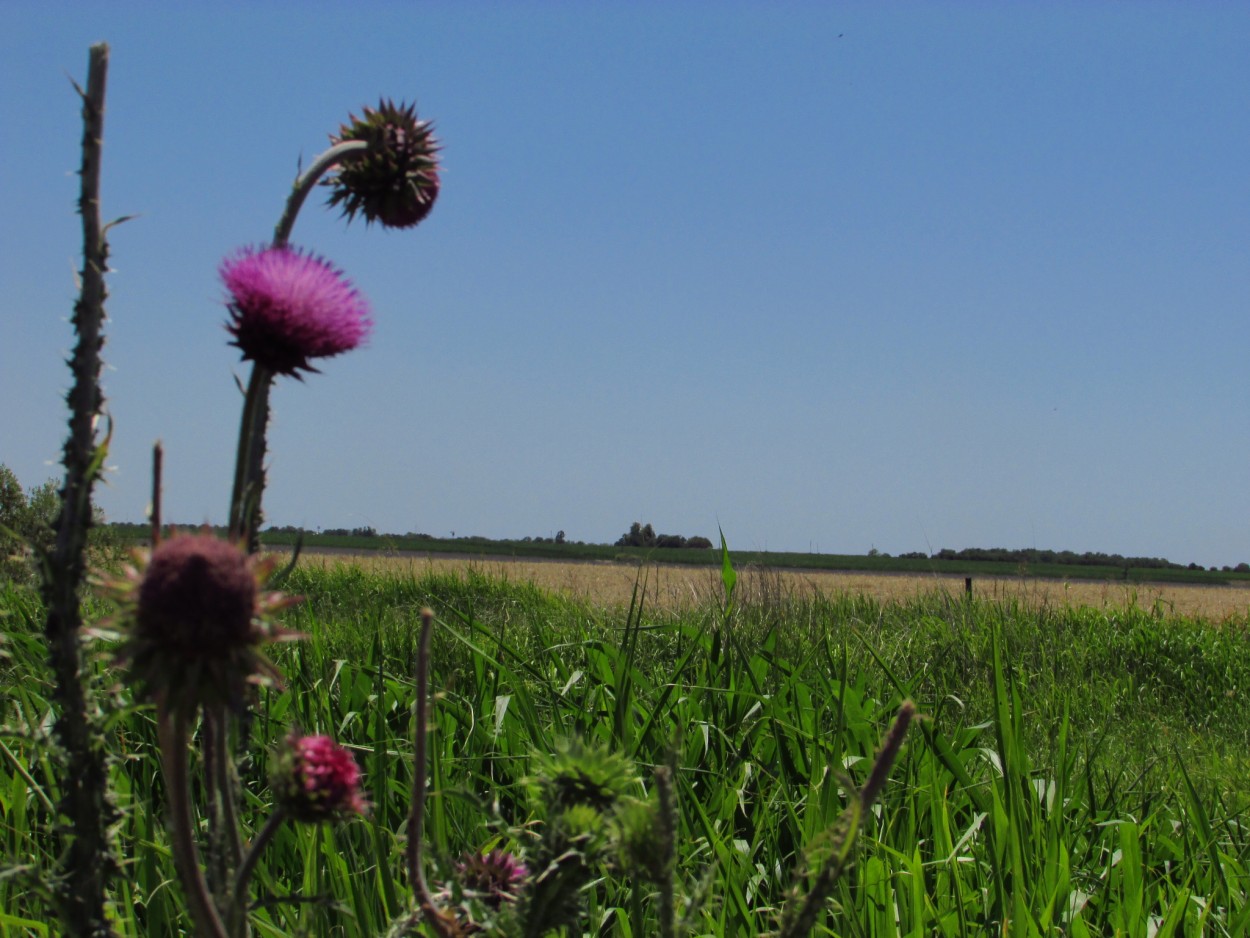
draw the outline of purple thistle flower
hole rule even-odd
[[[303,736],[292,734],[287,740],[286,747],[277,757],[271,781],[278,800],[296,820],[310,822],[331,820],[350,814],[363,814],[367,806],[360,790],[361,773],[353,755],[325,735]]]
[[[262,589],[277,561],[252,558],[238,545],[204,534],[177,534],[161,542],[154,550],[136,552],[134,564],[101,581],[106,593],[118,604],[118,611],[109,621],[125,634],[115,660],[128,666],[139,698],[155,698],[173,709],[191,713],[200,705],[223,703],[241,709],[249,696],[249,685],[277,680],[280,675],[259,647],[264,642],[295,637],[272,622],[272,613],[299,600]]]
[[[329,357],[359,346],[371,328],[368,302],[336,268],[320,257],[288,247],[271,248],[245,248],[223,262],[218,271],[229,295],[226,305],[231,315],[227,328],[244,357],[278,374],[298,376],[297,370],[316,371],[309,359]]]
[[[462,888],[467,892],[476,895],[492,908],[499,908],[503,903],[515,901],[529,873],[528,868],[516,856],[499,849],[495,849],[485,854],[467,853],[457,865]]]

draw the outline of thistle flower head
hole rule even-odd
[[[537,771],[530,785],[551,814],[574,806],[586,806],[596,811],[612,811],[620,801],[638,788],[638,777],[634,767],[628,759],[608,749],[572,741],[559,745],[554,755],[536,754]]]
[[[339,270],[320,257],[288,247],[242,249],[222,263],[218,271],[228,293],[226,304],[231,317],[226,327],[243,356],[274,372],[298,377],[298,370],[316,371],[309,360],[333,356],[359,346],[371,328],[368,303]]]
[[[361,773],[352,754],[326,736],[293,733],[287,739],[285,745],[274,759],[271,781],[277,802],[297,820],[307,822],[322,822],[365,812],[366,804],[360,789]]]
[[[664,832],[657,803],[650,801],[632,800],[622,806],[616,817],[618,830],[617,843],[621,867],[631,875],[640,876],[650,882],[657,884],[662,883],[668,872],[670,850],[666,848]]]
[[[139,697],[161,700],[166,706],[190,712],[202,704],[227,704],[238,709],[246,703],[249,685],[278,679],[278,672],[258,648],[263,641],[296,637],[272,623],[270,614],[300,599],[261,590],[277,560],[256,560],[232,543],[204,533],[174,535],[149,552],[136,551],[134,563],[102,584],[118,605],[118,613],[109,621],[125,634],[116,662],[127,665]]]
[[[346,156],[326,182],[332,189],[328,204],[341,207],[350,222],[358,213],[369,223],[377,221],[385,227],[406,228],[415,226],[428,215],[439,193],[438,144],[433,135],[431,122],[417,119],[415,106],[384,100],[376,108],[364,107],[361,117],[352,116],[331,139],[334,144],[355,140],[368,142],[369,148]]]
[[[528,868],[514,855],[499,849],[494,849],[486,853],[466,853],[457,866],[460,884],[465,892],[482,900],[486,905],[496,909],[502,905],[516,900],[528,876]]]

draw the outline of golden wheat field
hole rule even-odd
[[[721,595],[720,571],[716,568],[673,565],[638,566],[617,562],[567,561],[431,556],[389,556],[360,554],[312,553],[303,555],[300,563],[357,565],[370,572],[420,576],[426,573],[463,573],[469,570],[532,584],[603,607],[627,607],[638,583],[648,607],[676,611],[700,605]],[[1112,608],[1133,604],[1146,608],[1160,607],[1165,612],[1220,621],[1250,612],[1250,587],[1050,580],[1007,577],[978,577],[973,584],[978,598],[1026,603],[1031,606],[1086,606]],[[956,597],[964,591],[964,576],[921,575],[779,570],[772,568],[747,567],[738,571],[737,597],[744,602],[813,595],[861,594],[885,602],[908,599],[940,590]]]

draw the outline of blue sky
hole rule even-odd
[[[80,123],[68,75],[84,81],[89,44],[111,43],[103,189],[105,216],[139,215],[114,231],[106,391],[116,430],[102,506],[117,521],[144,518],[151,443],[165,442],[165,516],[189,523],[225,519],[244,368],[227,344],[216,265],[230,251],[268,238],[296,170],[353,111],[384,96],[416,101],[444,142],[444,188],[431,218],[412,232],[367,229],[309,202],[292,239],[339,264],[374,304],[371,344],[275,389],[267,515],[271,523],[513,537],[565,532],[570,540],[612,541],[637,519],[666,532],[715,537],[719,524],[734,548],[858,553],[991,546],[1097,550],[1222,565],[1250,559],[1250,335],[1250,5],[1236,3],[430,3],[74,4],[9,1],[0,7],[1,246],[0,457],[29,486],[56,473],[79,235],[74,208]]]

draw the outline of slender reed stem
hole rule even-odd
[[[875,758],[869,777],[855,799],[843,812],[830,830],[826,856],[811,883],[806,895],[800,899],[796,894],[784,908],[781,926],[777,932],[778,938],[803,938],[812,934],[820,915],[825,908],[838,880],[851,862],[860,824],[884,789],[888,777],[900,751],[910,724],[916,713],[915,704],[905,699]]]
[[[429,672],[430,646],[434,614],[428,608],[421,611],[421,626],[415,670],[416,695],[414,721],[414,771],[408,824],[406,852],[410,879],[421,911],[439,938],[450,938],[453,933],[430,893],[424,874],[422,862],[424,811],[427,788],[427,765]]]
[[[92,519],[91,488],[99,476],[107,443],[96,445],[96,423],[104,405],[99,383],[108,249],[100,214],[100,182],[105,94],[109,49],[103,42],[90,48],[86,91],[75,85],[82,101],[83,134],[79,212],[82,218],[83,262],[80,278],[81,290],[72,319],[78,339],[70,360],[73,382],[67,398],[70,409],[69,434],[64,447],[65,474],[55,547],[43,560],[42,592],[47,612],[45,626],[50,666],[55,676],[57,712],[54,732],[65,761],[58,812],[62,821],[61,874],[55,890],[59,915],[64,933],[77,936],[109,936],[115,934],[106,912],[107,886],[117,867],[108,832],[115,814],[108,797],[106,761],[102,741],[90,717],[82,674],[79,638],[82,622],[78,593],[85,574],[87,538]]]
[[[171,837],[175,862],[186,893],[199,938],[229,938],[215,906],[203,873],[194,836],[194,822],[191,811],[189,785],[187,716],[183,713],[171,711],[162,700],[158,705],[158,735],[169,798]]]
[[[233,885],[229,918],[232,932],[237,935],[246,919],[246,913],[249,903],[248,891],[251,878],[262,853],[287,818],[287,812],[281,806],[276,806],[263,827],[253,840],[236,871]]]

